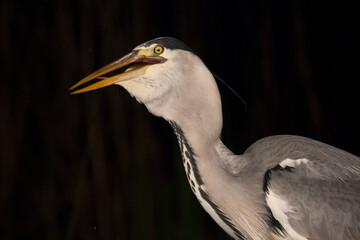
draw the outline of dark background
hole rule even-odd
[[[360,156],[359,89],[359,11],[351,0],[326,1],[300,0],[271,1],[267,0],[227,1],[170,1],[166,0],[60,1],[0,1],[0,193],[0,239],[115,239],[229,239],[205,212],[192,194],[185,176],[176,139],[166,122],[149,114],[144,106],[140,105],[124,91],[115,86],[79,95],[70,96],[68,88],[88,74],[125,54],[138,44],[158,36],[173,36],[182,40],[195,50],[211,70],[221,77],[247,102],[247,112],[239,99],[220,83],[224,113],[223,141],[236,153],[240,153],[258,138],[274,134],[295,134],[315,138]]]

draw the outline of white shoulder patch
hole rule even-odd
[[[293,211],[289,205],[288,202],[283,199],[282,199],[269,189],[268,195],[267,193],[266,196],[266,202],[268,206],[271,210],[273,214],[273,215],[280,223],[284,228],[290,237],[294,240],[306,240],[308,239],[303,236],[302,236],[295,231],[291,226],[289,223],[287,214],[286,213],[290,212],[294,212]]]
[[[291,167],[296,168],[294,167],[298,166],[302,164],[306,164],[309,163],[309,160],[305,158],[297,159],[293,159],[287,158],[281,162],[280,163],[279,165],[283,168],[287,167]]]

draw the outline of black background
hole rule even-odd
[[[235,153],[240,153],[256,140],[267,135],[280,134],[295,134],[315,138],[360,156],[359,89],[358,52],[359,38],[359,11],[351,0],[325,1],[300,0],[278,1],[261,0],[249,1],[178,1],[144,0],[73,1],[0,1],[0,113],[0,239],[229,239],[205,212],[192,194],[185,176],[175,136],[166,122],[149,114],[144,106],[140,105],[123,90],[113,86],[80,95],[70,96],[68,88],[88,74],[125,54],[138,44],[159,36],[174,36],[187,43],[203,59],[207,66],[231,86],[247,102],[247,112],[239,99],[219,82],[219,87],[222,95],[224,116],[223,140]]]

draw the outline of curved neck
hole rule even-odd
[[[222,126],[222,110],[220,94],[215,80],[212,74],[197,56],[192,59],[194,63],[190,66],[186,66],[186,72],[186,76],[182,75],[185,71],[179,71],[177,75],[174,75],[172,81],[176,84],[160,98],[154,100],[145,104],[149,110],[155,115],[162,117],[168,121],[174,121],[182,129],[192,146],[198,150],[211,145],[215,145],[220,137]]]

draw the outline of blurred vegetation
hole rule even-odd
[[[247,1],[167,1],[163,0],[75,1],[2,1],[0,3],[0,68],[1,76],[0,101],[0,239],[105,239],[229,239],[205,212],[192,194],[185,176],[176,139],[168,125],[161,119],[152,116],[123,90],[112,87],[80,95],[70,96],[68,88],[86,75],[115,59],[120,57],[142,42],[160,36],[175,36],[190,45],[212,70],[236,90],[246,100],[249,110],[245,112],[241,102],[219,82],[224,107],[224,125],[223,140],[235,152],[240,153],[255,140],[270,134],[298,134],[318,139],[359,155],[359,89],[359,73],[355,60],[358,56],[359,34],[359,15],[351,1],[271,1],[267,0]]]

